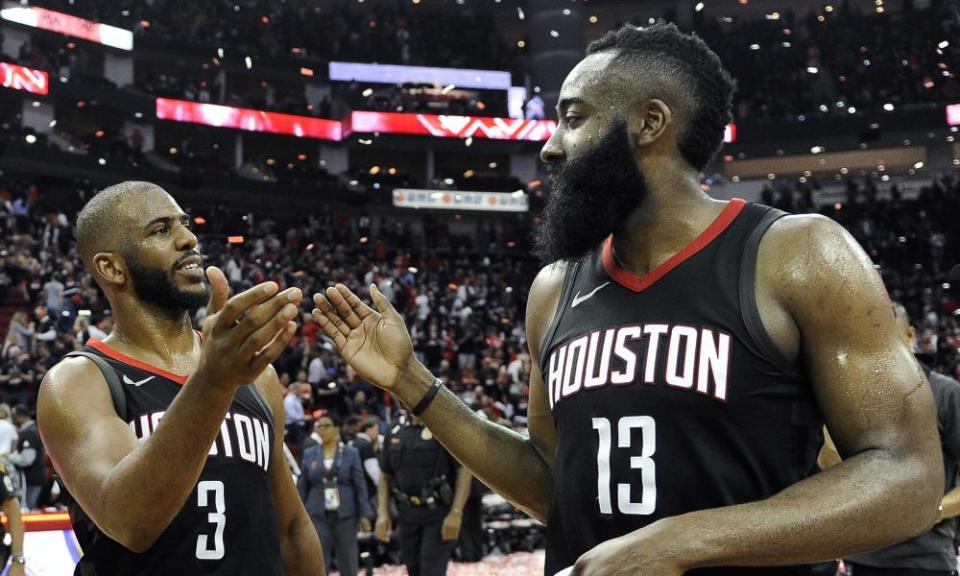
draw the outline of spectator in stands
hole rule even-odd
[[[16,450],[18,436],[17,427],[11,422],[11,410],[9,405],[5,403],[0,403],[0,456],[4,456]]]
[[[7,457],[22,473],[24,491],[22,501],[25,508],[32,509],[38,508],[40,494],[46,482],[45,452],[38,431],[36,423],[31,417],[31,410],[24,404],[19,404],[13,408],[13,420],[18,429],[17,451]]]
[[[3,345],[3,357],[6,357],[8,349],[12,346],[17,346],[21,349],[27,350],[31,348],[32,343],[32,339],[35,333],[34,324],[28,321],[27,312],[20,310],[15,312],[11,318],[8,330]]]
[[[305,434],[305,427],[306,421],[304,408],[301,399],[301,384],[297,382],[292,382],[287,388],[283,401],[284,405],[286,438],[291,444],[295,446],[299,445]]]
[[[0,369],[0,385],[4,402],[15,405],[27,403],[33,395],[35,378],[34,366],[30,359],[30,354],[18,346],[12,346],[8,350]]]
[[[380,479],[379,452],[380,432],[378,418],[370,416],[363,419],[359,427],[359,431],[352,445],[357,449],[365,475],[369,500],[371,505],[371,511],[375,512],[377,508],[377,487]]]

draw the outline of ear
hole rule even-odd
[[[122,286],[126,280],[126,273],[124,264],[118,254],[107,252],[100,252],[95,255],[92,260],[93,268],[96,274],[105,285],[110,285],[116,287]]]
[[[628,132],[631,144],[635,147],[646,146],[658,140],[672,122],[672,112],[665,102],[659,99],[653,99],[632,107],[629,114],[628,123]]]
[[[917,330],[912,326],[910,326],[907,331],[906,334],[908,341],[908,345],[911,349],[915,346],[917,338]]]

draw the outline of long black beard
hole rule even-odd
[[[186,312],[193,312],[208,303],[211,290],[206,278],[203,282],[203,290],[199,292],[189,291],[180,289],[173,281],[168,273],[164,269],[148,267],[142,264],[131,254],[123,254],[133,283],[134,292],[141,301],[174,315]]]
[[[619,233],[628,217],[646,196],[648,190],[643,176],[638,167],[630,145],[625,120],[615,122],[596,147],[577,158],[560,163],[547,163],[546,168],[551,180],[551,190],[538,227],[534,232],[535,251],[545,264],[563,260],[579,260],[612,234]]]

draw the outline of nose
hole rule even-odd
[[[190,229],[185,226],[179,226],[181,232],[177,239],[177,249],[181,251],[186,251],[195,249],[198,244],[198,240],[194,233]]]
[[[555,131],[544,145],[540,152],[540,158],[545,163],[556,162],[562,160],[563,156],[563,153],[559,145],[559,139],[558,135],[560,131],[559,129]]]

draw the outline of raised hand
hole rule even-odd
[[[296,288],[291,288],[277,294],[278,286],[273,282],[265,282],[227,300],[204,325],[204,339],[200,361],[193,376],[204,382],[227,389],[234,389],[254,381],[267,366],[279,356],[296,331],[296,323],[292,321],[298,314],[302,292]],[[226,282],[221,272],[214,268],[214,274],[208,273],[212,287],[211,304],[215,307],[224,301],[227,293],[225,288]]]
[[[365,380],[385,390],[393,390],[401,373],[412,359],[412,342],[401,316],[373,283],[370,287],[370,293],[376,310],[370,307],[344,285],[327,288],[326,294],[317,293],[314,297],[315,308],[312,314],[323,331],[332,341],[345,361]]]
[[[203,321],[201,330],[206,333],[216,320],[216,316],[219,311],[223,309],[229,297],[229,285],[223,272],[218,267],[210,266],[205,271],[208,282],[211,288],[211,295],[206,308],[206,316]]]

